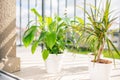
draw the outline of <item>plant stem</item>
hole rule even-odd
[[[101,58],[102,51],[104,50],[104,46],[105,42],[104,39],[102,45],[100,45],[100,47],[98,51],[97,60],[100,60]]]

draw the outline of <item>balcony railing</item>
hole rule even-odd
[[[93,5],[96,6],[97,6],[97,5],[101,0],[16,0],[17,10],[16,8],[17,13],[16,17],[17,19],[16,23],[17,27],[17,35],[18,33],[17,40],[17,45],[21,46],[22,44],[22,36],[27,26],[28,22],[30,22],[32,20],[36,20],[36,24],[37,22],[37,17],[30,12],[31,8],[36,8],[43,17],[45,16],[49,16],[53,17],[56,14],[60,16],[65,16],[64,14],[66,11],[67,15],[66,13],[66,17],[70,17],[74,19],[75,19],[75,16],[78,16],[83,18],[86,24],[86,21],[87,23],[85,12],[78,8],[77,6],[80,6],[84,8],[84,10],[89,9],[88,5],[87,7],[88,3]],[[104,1],[106,0],[103,0]]]

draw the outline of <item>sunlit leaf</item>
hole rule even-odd
[[[46,31],[42,31],[40,34],[38,41],[39,42],[40,42],[44,39],[45,39],[47,32]]]
[[[36,50],[36,49],[38,46],[39,42],[38,41],[34,41],[32,45],[31,50],[32,54],[34,54]]]
[[[76,17],[79,22],[79,23],[84,24],[84,20],[82,18],[78,17]]]
[[[52,18],[50,17],[45,17],[45,21],[48,27],[49,27],[49,26],[52,22]]]
[[[22,40],[25,47],[27,47],[31,44],[34,39],[37,28],[37,26],[33,26],[31,27],[24,33],[23,38]]]
[[[42,51],[42,57],[44,61],[48,58],[49,54],[49,51],[46,49]]]
[[[56,41],[57,36],[55,32],[48,32],[45,39],[46,44],[51,50],[54,45]]]

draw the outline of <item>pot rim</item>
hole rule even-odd
[[[98,64],[105,65],[111,65],[113,62],[110,60],[107,61],[111,61],[111,63],[104,63],[96,62],[92,62],[92,61],[91,59],[90,63]],[[107,59],[102,59],[105,60]]]

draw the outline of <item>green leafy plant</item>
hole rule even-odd
[[[104,9],[101,8],[101,6],[96,7],[90,6],[90,11],[85,10],[86,16],[87,14],[88,23],[85,24],[85,26],[74,27],[73,29],[80,34],[80,36],[82,43],[84,43],[88,45],[88,47],[92,49],[95,55],[95,57],[94,61],[97,62],[95,61],[99,62],[101,58],[100,57],[100,56],[102,53],[104,49],[105,44],[106,44],[108,49],[109,55],[113,55],[112,56],[114,60],[114,54],[112,52],[113,48],[120,57],[120,53],[119,52],[108,36],[109,31],[112,26],[113,23],[116,19],[116,17],[114,17],[110,14],[112,14],[112,11],[110,11],[111,0],[106,0],[106,3]],[[80,22],[80,25],[82,21],[83,23],[83,21],[81,18],[79,22]]]
[[[38,25],[33,24],[33,25],[28,28],[25,32],[23,36],[23,42],[25,47],[27,47],[31,44],[32,46],[31,51],[34,55],[36,49],[41,42],[44,46],[44,48],[42,52],[42,56],[45,61],[49,55],[50,54],[60,54],[64,51],[66,43],[65,38],[66,40],[66,34],[67,22],[68,24],[67,18],[62,18],[58,16],[53,17],[55,18],[48,17],[44,17],[44,21],[43,18],[39,13],[38,13],[36,9],[33,8],[31,11],[37,16],[38,20],[37,23],[38,21]]]

